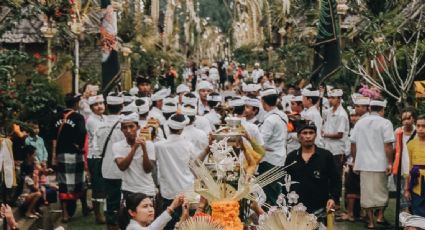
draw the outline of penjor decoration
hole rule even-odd
[[[101,39],[102,57],[102,86],[105,96],[110,91],[113,86],[120,81],[119,74],[120,72],[120,68],[118,56],[117,26],[117,14],[114,10],[114,7],[111,0],[101,0],[101,6],[103,15],[100,30]]]

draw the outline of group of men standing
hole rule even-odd
[[[310,213],[319,213],[324,210],[330,210],[339,206],[342,186],[343,167],[347,160],[355,166],[350,171],[361,176],[351,177],[351,184],[358,184],[359,191],[353,191],[360,199],[362,208],[367,209],[369,228],[375,227],[373,209],[379,209],[377,223],[383,223],[383,212],[388,203],[387,176],[392,172],[394,133],[393,124],[383,117],[386,102],[368,98],[358,94],[352,95],[355,110],[349,110],[350,117],[342,105],[343,90],[331,88],[325,96],[323,91],[307,88],[300,90],[292,85],[283,89],[251,83],[244,83],[231,94],[225,94],[216,84],[207,79],[199,81],[194,89],[186,84],[180,84],[172,95],[170,88],[152,91],[150,78],[140,77],[136,78],[137,88],[131,93],[111,93],[105,97],[94,93],[83,98],[79,95],[67,94],[65,100],[67,107],[55,124],[57,136],[54,146],[53,159],[58,165],[58,179],[65,222],[70,216],[66,208],[68,200],[75,200],[83,190],[84,170],[83,146],[88,143],[88,165],[93,191],[93,204],[98,222],[103,222],[100,210],[106,199],[106,223],[109,229],[117,229],[118,223],[117,217],[122,198],[134,193],[143,193],[162,203],[160,209],[164,210],[179,193],[193,190],[194,177],[189,168],[189,160],[194,159],[204,159],[208,153],[210,141],[208,135],[222,124],[221,108],[230,108],[233,115],[241,118],[248,137],[253,139],[265,149],[265,154],[256,171],[261,174],[274,167],[288,166],[287,171],[297,183],[292,187],[300,196],[300,200]],[[279,180],[265,187],[264,191],[267,196],[267,203],[274,206],[278,197],[283,191]],[[180,212],[176,211],[167,229],[171,229],[178,220]],[[358,116],[357,124],[353,124],[352,116]],[[348,218],[352,218],[352,213],[348,212]],[[328,110],[322,107],[328,103]],[[81,109],[87,113],[80,113]]]

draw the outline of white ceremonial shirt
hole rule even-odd
[[[123,173],[118,167],[115,162],[112,148],[113,144],[126,138],[120,129],[121,127],[119,120],[120,120],[120,115],[107,115],[105,118],[105,122],[103,122],[96,132],[96,142],[101,155],[103,150],[106,140],[113,126],[117,124],[112,132],[106,148],[102,163],[102,176],[107,179],[121,179],[123,174]]]
[[[252,72],[251,76],[252,76],[254,84],[257,84],[258,83],[258,79],[264,75],[264,73],[263,69],[254,69]]]
[[[211,111],[212,109],[209,108],[208,105],[204,105],[201,101],[202,100],[198,99],[197,106],[198,104],[197,109],[198,107],[197,111],[198,115],[205,115],[206,110],[207,111]]]
[[[166,123],[166,119],[165,118],[162,111],[156,107],[152,107],[152,108],[149,113],[148,116],[148,118],[154,118],[158,120],[159,120],[160,124],[163,125]]]
[[[93,113],[90,108],[90,106],[88,102],[88,99],[82,98],[81,99],[79,103],[79,113],[84,116],[85,119],[87,120],[90,115],[93,114]]]
[[[212,130],[208,119],[202,116],[196,115],[195,121],[194,122],[194,126],[199,129],[206,133],[208,135]]]
[[[154,181],[151,173],[146,173],[143,168],[143,155],[142,148],[140,145],[136,150],[136,151],[132,160],[128,168],[123,172],[122,181],[122,190],[134,193],[143,193],[149,196],[155,196],[156,194]],[[120,158],[124,158],[128,155],[131,150],[131,146],[127,143],[126,139],[113,144],[113,149],[114,159]],[[155,160],[155,151],[154,144],[150,141],[146,141],[146,148],[149,159],[153,161]]]
[[[349,123],[348,116],[341,104],[334,113],[332,108],[327,112],[325,117],[324,122],[322,129],[325,134],[343,133],[343,137],[339,139],[334,139],[323,137],[324,148],[330,151],[334,155],[338,155],[345,154],[346,148],[346,141],[348,137],[349,127]]]
[[[216,126],[214,125],[219,125],[221,122],[221,116],[213,109],[208,113],[203,116],[207,119],[208,119],[210,126],[212,130],[216,130]]]
[[[170,200],[175,198],[179,193],[187,191],[194,191],[194,176],[189,167],[189,161],[198,157],[195,152],[195,148],[192,143],[186,140],[183,136],[172,134],[166,140],[155,143],[155,148],[158,172],[158,179],[160,187],[161,196]]]
[[[276,166],[284,166],[287,154],[286,151],[287,129],[287,125],[288,119],[287,115],[280,111],[276,108],[266,113],[264,122],[260,126],[260,132],[264,141],[264,146],[266,150],[265,157],[261,160]]]
[[[362,171],[385,172],[389,163],[386,156],[384,145],[386,143],[391,143],[395,141],[392,124],[389,120],[382,117],[375,113],[371,113],[371,114],[359,120],[356,124],[351,134],[350,139],[352,143],[356,144],[356,157],[354,165],[354,170],[358,171]]]
[[[259,128],[255,124],[248,122],[244,117],[241,121],[241,125],[243,126],[250,137],[251,138],[258,144],[260,145],[264,145],[264,141],[261,135]]]
[[[187,125],[184,129],[181,135],[188,141],[190,142],[194,145],[195,149],[195,153],[198,155],[202,154],[207,146],[208,146],[208,138],[207,134],[203,131],[197,128],[192,124],[193,125]]]
[[[133,219],[131,219],[129,224],[126,228],[126,230],[163,230],[168,223],[172,218],[168,211],[164,211],[161,215],[156,218],[150,225],[145,227],[141,226],[138,222]]]
[[[316,126],[317,130],[316,134],[317,134],[315,141],[315,143],[317,146],[322,147],[323,146],[322,139],[321,135],[320,130],[322,130],[322,118],[320,114],[320,113],[315,105],[314,105],[309,108],[305,110],[301,113],[301,117],[307,120],[313,121]]]
[[[214,83],[214,84],[218,82],[220,77],[219,78],[219,73],[217,69],[218,68],[213,67],[209,69],[209,77],[211,82]]]
[[[93,113],[88,117],[88,118],[86,122],[86,127],[88,135],[89,140],[88,149],[88,153],[87,158],[90,159],[95,158],[99,158],[100,155],[102,150],[99,150],[97,147],[95,134],[97,130],[102,124],[105,120],[105,116],[100,116]]]

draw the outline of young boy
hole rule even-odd
[[[36,158],[39,163],[44,167],[45,167],[48,159],[48,153],[45,146],[44,141],[39,135],[39,126],[37,122],[29,122],[31,128],[30,133],[30,134],[25,140],[25,144],[33,146],[36,150]]]

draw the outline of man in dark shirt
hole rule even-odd
[[[298,138],[302,147],[288,154],[285,165],[289,165],[295,162],[292,166],[288,167],[287,172],[291,177],[292,181],[297,182],[291,186],[291,190],[296,192],[299,196],[299,202],[306,206],[309,213],[314,213],[326,209],[328,211],[334,208],[336,200],[341,192],[341,179],[337,171],[335,163],[333,159],[332,153],[327,150],[317,147],[314,143],[317,133],[316,126],[311,122],[307,122],[297,129]]]
[[[78,104],[80,100],[80,96],[69,93],[65,97],[65,103],[67,107],[63,112],[59,119],[54,124],[55,130],[55,134],[53,142],[52,163],[57,166],[57,177],[59,188],[59,198],[62,204],[62,208],[63,222],[67,222],[75,210],[76,200],[81,198],[82,202],[83,211],[87,209],[86,201],[83,197],[85,193],[83,185],[84,181],[84,166],[83,149],[86,135],[85,120],[83,116],[77,112]]]

